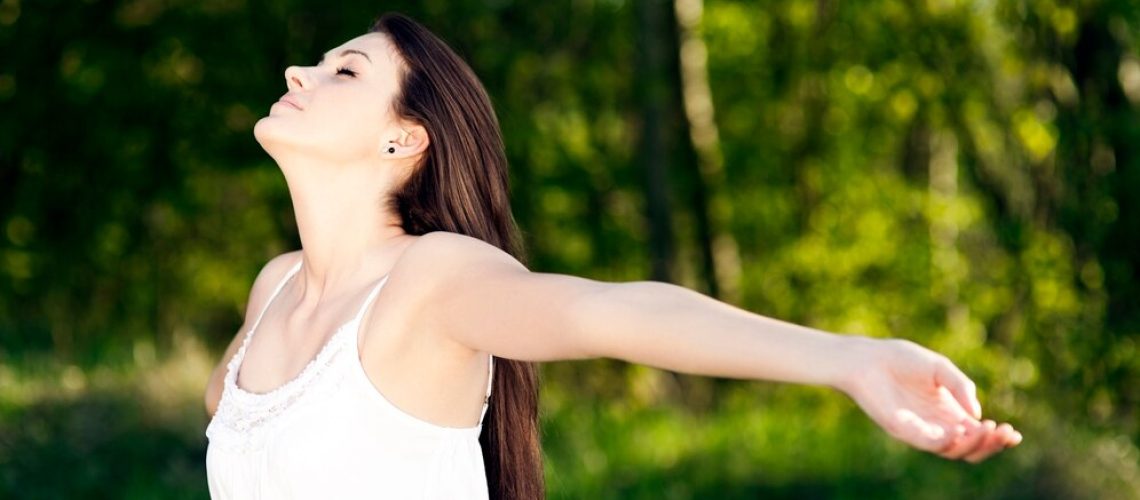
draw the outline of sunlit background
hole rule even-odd
[[[398,10],[419,19],[453,45],[481,76],[497,107],[511,160],[514,211],[527,239],[531,269],[615,281],[651,279],[675,282],[758,313],[835,332],[908,338],[947,354],[977,381],[987,417],[1011,422],[1026,436],[1023,444],[978,466],[944,460],[891,441],[842,394],[821,388],[693,377],[610,360],[545,364],[541,400],[548,489],[551,498],[1140,498],[1140,360],[1140,5],[1126,0],[631,1],[627,0],[417,2],[176,0],[94,1],[0,0],[0,498],[206,498],[203,387],[241,321],[251,281],[268,258],[299,246],[287,189],[276,166],[252,138],[252,125],[285,90],[284,67],[315,63],[322,53],[363,32],[381,11]]]

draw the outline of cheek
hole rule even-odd
[[[335,98],[331,97],[318,101],[314,100],[308,108],[289,120],[296,142],[306,143],[310,148],[324,151],[327,155],[343,160],[357,160],[375,154],[380,140],[382,115],[366,106],[361,106],[359,101],[339,96]]]
[[[374,150],[379,142],[384,115],[373,103],[350,94],[333,98],[312,110],[318,112],[318,116],[313,117],[318,126],[316,132],[323,138],[325,143],[339,145],[343,151],[366,150]]]

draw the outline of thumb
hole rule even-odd
[[[944,359],[936,365],[935,382],[939,385],[946,387],[966,412],[976,419],[980,419],[982,415],[981,408],[976,395],[976,385],[960,369],[947,359]]]

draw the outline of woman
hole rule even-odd
[[[827,385],[846,392],[887,433],[920,449],[975,463],[1022,440],[1011,426],[982,419],[973,383],[944,357],[907,341],[834,335],[749,313],[680,287],[658,282],[606,283],[565,275],[530,272],[523,264],[520,243],[509,206],[506,163],[498,124],[485,91],[470,69],[443,42],[407,17],[385,14],[368,32],[327,53],[317,66],[286,69],[287,92],[255,126],[255,137],[283,170],[293,201],[303,249],[270,260],[252,286],[245,323],[209,380],[205,401],[209,414],[207,465],[210,491],[217,498],[542,498],[543,482],[537,422],[537,389],[534,362],[609,357],[691,374]]]

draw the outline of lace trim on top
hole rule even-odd
[[[326,374],[342,350],[356,355],[355,345],[348,344],[358,339],[344,332],[355,332],[368,307],[387,280],[388,274],[375,286],[354,318],[341,325],[318,352],[295,377],[276,388],[264,393],[251,392],[237,386],[237,377],[249,344],[269,306],[285,286],[301,268],[300,261],[285,277],[266,303],[254,324],[246,334],[239,349],[227,364],[223,393],[215,415],[208,429],[208,433],[218,432],[217,425],[224,427],[227,434],[235,435],[239,448],[251,449],[257,440],[257,434],[300,400],[318,380],[325,385],[337,385],[346,374],[345,368]],[[493,355],[489,355],[487,389],[479,421],[475,428],[481,427],[489,405],[494,372]],[[433,427],[446,429],[408,414],[411,418]]]
[[[250,392],[237,385],[237,377],[249,344],[269,306],[288,282],[301,268],[300,261],[282,281],[267,302],[254,324],[246,334],[240,347],[228,364],[224,384],[223,396],[215,417],[232,430],[243,434],[264,426],[295,404],[319,376],[324,373],[343,349],[346,341],[355,340],[344,333],[355,331],[365,309],[387,279],[387,274],[371,293],[356,317],[340,326],[318,352],[295,377],[276,388],[264,393]]]

